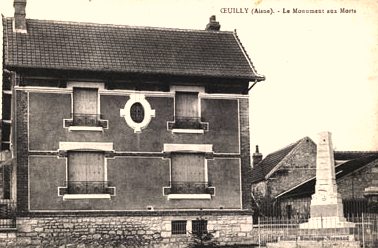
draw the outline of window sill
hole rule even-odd
[[[204,134],[204,130],[202,129],[172,129],[172,133],[181,133],[196,134]]]
[[[63,196],[63,200],[72,200],[89,199],[111,199],[111,198],[110,194],[64,194]]]
[[[103,131],[103,127],[99,127],[87,126],[71,126],[67,129],[70,131],[96,131],[101,132]]]
[[[169,194],[168,196],[168,200],[181,200],[179,199],[188,200],[211,200],[211,194]]]

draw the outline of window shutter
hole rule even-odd
[[[84,152],[69,152],[68,155],[68,172],[69,170],[68,180],[72,182],[85,181],[87,180],[86,171],[87,170],[86,165],[86,153]]]
[[[68,177],[69,181],[104,181],[104,153],[88,152],[69,152],[68,159],[68,167],[69,175]]]
[[[98,90],[93,88],[74,88],[73,91],[73,110],[75,114],[82,114],[87,115],[85,114],[96,115],[97,113],[97,106],[98,94]]]
[[[178,117],[183,117],[194,118],[198,117],[198,93],[188,92],[176,92],[175,101],[175,115]]]
[[[104,181],[104,157],[103,153],[88,153],[87,160],[87,181]]]
[[[205,182],[205,171],[204,164],[205,162],[203,154],[173,154],[171,158],[172,170],[172,181],[181,182]]]

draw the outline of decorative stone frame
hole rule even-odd
[[[104,166],[105,179],[107,179],[107,171],[106,160],[110,159],[114,156],[113,143],[99,142],[59,142],[58,157],[66,159],[67,155],[67,151],[97,151],[105,153]],[[106,192],[101,194],[68,194],[68,185],[64,186],[58,186],[58,196],[62,196],[64,200],[69,200],[92,199],[110,199],[111,197],[116,195],[116,187],[112,186],[110,187],[106,187]],[[68,181],[68,161],[66,166],[66,181]]]
[[[120,117],[124,117],[125,121],[126,121],[127,125],[134,129],[134,133],[138,133],[142,132],[142,129],[146,128],[149,124],[151,121],[152,117],[155,117],[155,110],[151,108],[151,106],[147,100],[145,99],[145,95],[143,94],[131,94],[129,99],[126,103],[123,109],[120,109]],[[136,103],[140,103],[142,106],[144,110],[144,118],[142,122],[138,123],[134,121],[131,117],[131,107]]]
[[[171,152],[189,153],[187,154],[194,153],[202,153],[205,155],[204,162],[204,169],[206,181],[208,177],[207,164],[207,159],[213,159],[213,144],[164,144],[164,152],[165,158],[170,159]],[[163,187],[163,195],[166,196],[168,200],[211,200],[211,196],[215,196],[215,187],[211,186],[207,188],[209,193],[199,194],[171,194],[171,185],[168,187]],[[171,172],[171,167],[170,170]]]
[[[106,120],[98,119],[99,126],[94,127],[92,126],[73,126],[73,120],[72,115],[70,119],[63,119],[63,126],[64,128],[68,128],[69,131],[98,131],[102,132],[103,130],[108,128],[108,120]],[[103,90],[105,89],[104,84],[105,83],[91,82],[67,82],[67,88],[73,91],[74,86],[75,87],[82,88],[90,88],[94,89]],[[98,94],[97,107],[97,114],[100,114],[100,94]],[[73,105],[74,103],[73,94],[72,92],[71,99],[71,113],[73,113]]]
[[[175,128],[176,120],[172,120],[174,121],[168,121],[167,124],[167,129],[171,131],[173,132],[171,133],[179,133],[200,134],[204,134],[204,132],[209,130],[209,123],[207,122],[199,122],[200,128],[198,129],[191,129]],[[170,92],[172,92],[176,94],[176,92],[197,92],[198,94],[202,93],[202,95],[205,91],[204,87],[200,86],[184,86],[174,85],[170,87]],[[198,117],[201,118],[201,100],[199,96],[198,99]],[[174,106],[174,115],[176,115],[176,111]],[[175,99],[176,102],[176,96],[174,99]]]

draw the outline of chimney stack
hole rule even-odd
[[[15,11],[14,16],[14,28],[16,32],[25,33],[27,32],[26,25],[26,14],[25,10],[26,6],[26,0],[14,0],[14,7]]]
[[[206,27],[206,30],[211,31],[218,31],[220,30],[220,26],[219,22],[216,21],[216,16],[214,15],[213,14],[210,18],[209,22]]]
[[[259,152],[259,148],[257,144],[256,146],[256,150],[254,154],[253,152],[253,167],[255,167],[258,163],[262,161],[262,158],[264,156],[260,153]]]

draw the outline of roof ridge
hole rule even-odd
[[[55,20],[38,19],[30,18],[25,19],[28,21],[33,21],[51,23],[61,24],[74,25],[86,26],[103,27],[127,28],[134,29],[143,29],[147,30],[149,29],[153,30],[172,31],[190,32],[207,33],[224,33],[233,34],[233,31],[212,31],[196,29],[174,28],[166,27],[144,26],[129,25],[123,24],[100,23],[90,22],[69,21]],[[15,18],[11,17],[5,17],[5,19],[9,19],[12,20]]]
[[[306,136],[307,137],[302,138],[298,140],[297,141],[285,146],[285,147],[282,148],[273,152],[269,153],[265,158],[270,155],[279,152],[288,148],[295,145],[295,146],[299,144],[301,141],[306,139],[307,138],[311,140],[310,138]]]
[[[274,172],[278,170],[279,167],[281,167],[281,165],[288,157],[289,156],[299,149],[299,145],[305,140],[309,138],[307,137],[305,137],[292,144],[290,145],[293,147],[288,146],[284,148],[286,149],[290,148],[287,152],[282,158],[282,159],[277,162],[277,163],[265,176],[266,179],[270,177]]]

